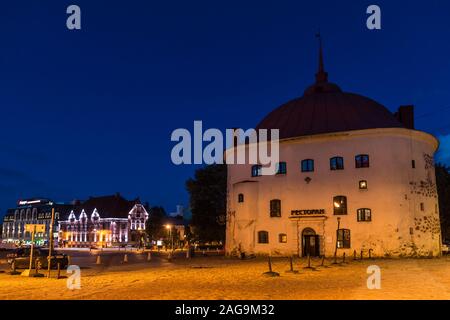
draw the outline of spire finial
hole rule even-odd
[[[325,72],[323,58],[322,38],[321,37],[320,30],[316,35],[319,41],[319,64],[318,71],[316,74],[316,83],[327,82],[328,82],[328,74],[329,73]]]

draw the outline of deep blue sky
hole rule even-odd
[[[48,197],[61,201],[119,192],[130,198],[138,196],[154,205],[162,205],[171,213],[177,204],[189,204],[184,182],[193,174],[194,168],[189,166],[175,167],[170,160],[172,130],[182,127],[191,129],[195,120],[204,120],[204,126],[222,128],[253,127],[270,111],[279,105],[302,94],[305,87],[313,82],[317,61],[317,41],[314,36],[320,27],[324,40],[325,63],[330,79],[345,90],[369,96],[394,111],[400,104],[416,105],[417,127],[441,137],[443,142],[439,160],[450,162],[450,1],[444,1],[234,1],[195,0],[191,1],[118,1],[82,0],[28,1],[16,0],[3,3],[0,9],[0,135],[0,213],[14,206],[17,199],[38,196]],[[382,8],[382,31],[369,31],[365,26],[367,6],[375,2]],[[66,27],[66,6],[78,4],[82,11],[82,31],[69,31]]]

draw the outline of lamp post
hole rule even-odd
[[[340,227],[340,223],[341,217],[337,217],[337,222],[336,239],[336,243],[334,257],[334,258],[335,261],[333,262],[337,263],[336,259],[337,259],[338,240]]]
[[[173,245],[174,245],[173,240],[172,225],[168,224],[167,226],[166,224],[166,229],[170,230],[169,231],[169,236],[171,243],[171,249],[173,253],[173,248],[174,250]]]

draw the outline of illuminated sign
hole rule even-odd
[[[325,213],[325,209],[306,209],[304,210],[292,210],[291,213],[291,217],[303,216],[320,215],[324,215]]]

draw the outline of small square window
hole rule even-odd
[[[262,175],[262,166],[260,165],[253,165],[252,168],[251,173],[252,177],[257,177]]]
[[[310,159],[306,159],[301,161],[301,171],[304,172],[314,172],[314,160]]]
[[[243,203],[244,201],[244,194],[240,193],[239,195],[238,193],[238,203]]]
[[[420,209],[421,211],[425,211],[424,203],[420,203]]]
[[[287,243],[287,235],[285,234],[279,234],[279,242],[282,243]]]
[[[286,174],[287,172],[287,167],[286,162],[279,162],[278,165],[277,170],[277,174]]]
[[[411,164],[413,169],[416,167],[415,160],[412,160]]]
[[[364,190],[368,189],[368,185],[366,180],[362,180],[360,181],[359,182],[359,189]]]

